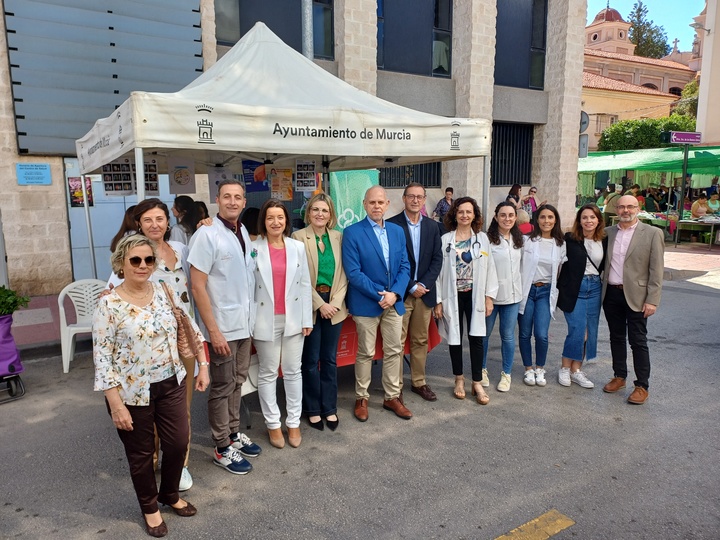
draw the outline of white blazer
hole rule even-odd
[[[522,286],[522,298],[519,308],[519,313],[524,315],[524,310],[529,294],[533,278],[539,262],[540,252],[540,238],[531,239],[527,236],[524,243],[521,264]],[[566,259],[566,246],[564,242],[562,246],[558,246],[553,239],[551,278],[549,303],[550,305],[550,314],[553,320],[558,297],[557,280],[560,267]]]
[[[484,232],[480,232],[471,236],[471,252],[473,256],[473,289],[472,300],[473,308],[469,331],[469,335],[476,336],[486,336],[485,317],[485,296],[495,298],[498,291],[498,282],[495,265],[492,258],[489,240]],[[440,332],[450,345],[460,345],[461,341],[457,295],[456,251],[455,246],[455,230],[442,236],[441,243],[443,262],[441,271],[437,283],[438,303],[442,303],[443,320],[439,326]]]
[[[306,257],[305,248],[302,242],[285,237],[286,267],[285,300],[285,326],[283,330],[283,335],[290,336],[301,333],[303,328],[313,328],[312,299],[312,290]],[[269,248],[266,238],[259,237],[252,244],[255,261],[255,292],[256,314],[253,339],[263,341],[274,341],[275,322],[274,305],[274,289]]]

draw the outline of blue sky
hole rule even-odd
[[[648,9],[647,18],[653,21],[656,25],[664,27],[671,47],[675,38],[679,39],[678,47],[682,52],[691,50],[695,32],[689,25],[695,16],[699,15],[705,5],[705,0],[644,0],[644,4]],[[610,7],[617,10],[626,20],[636,0],[610,0]],[[588,0],[587,24],[589,24],[599,12],[607,6],[607,0]]]

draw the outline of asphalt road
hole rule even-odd
[[[428,359],[429,382],[440,398],[435,403],[424,402],[416,395],[406,391],[406,403],[416,416],[406,422],[381,408],[380,365],[374,368],[369,422],[362,424],[353,419],[353,368],[340,370],[340,426],[337,432],[318,432],[304,425],[302,447],[274,450],[267,440],[256,394],[249,398],[252,427],[245,432],[265,449],[250,474],[239,478],[213,465],[204,393],[194,397],[191,469],[196,485],[185,495],[200,511],[195,518],[181,518],[164,511],[171,538],[316,539],[400,539],[405,538],[494,539],[554,508],[576,523],[553,537],[560,539],[720,539],[719,413],[718,324],[720,320],[720,277],[698,283],[666,282],[661,308],[649,323],[652,368],[650,398],[644,406],[629,406],[624,400],[629,391],[614,395],[603,394],[601,387],[612,376],[606,324],[601,318],[599,362],[585,368],[596,389],[564,388],[557,384],[557,372],[566,326],[561,312],[551,326],[548,383],[545,388],[523,386],[521,360],[516,353],[512,389],[505,395],[493,390],[500,371],[499,336],[492,336],[489,366],[491,377],[490,404],[482,407],[469,398],[463,401],[452,398],[452,377],[447,345],[441,344]],[[25,363],[26,397],[0,406],[0,538],[117,539],[146,537],[120,442],[105,410],[101,394],[92,392],[92,357],[87,352],[77,356],[68,375],[62,375],[60,357],[32,359]]]

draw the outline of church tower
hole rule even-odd
[[[586,47],[592,49],[606,52],[633,55],[635,46],[629,39],[628,34],[631,24],[626,22],[617,10],[610,8],[608,0],[607,7],[598,13],[591,24],[586,27]]]

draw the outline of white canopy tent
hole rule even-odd
[[[225,56],[188,86],[175,93],[134,92],[112,115],[97,121],[91,131],[76,142],[81,174],[97,173],[103,165],[135,153],[135,162],[140,165],[149,152],[158,163],[160,172],[167,172],[165,161],[168,156],[178,155],[195,161],[195,172],[202,173],[218,165],[241,171],[241,159],[270,160],[278,166],[292,167],[296,159],[316,158],[328,171],[384,167],[489,155],[491,126],[488,120],[451,118],[420,112],[388,102],[359,90],[329,73],[286,45],[262,23],[257,23]]]

